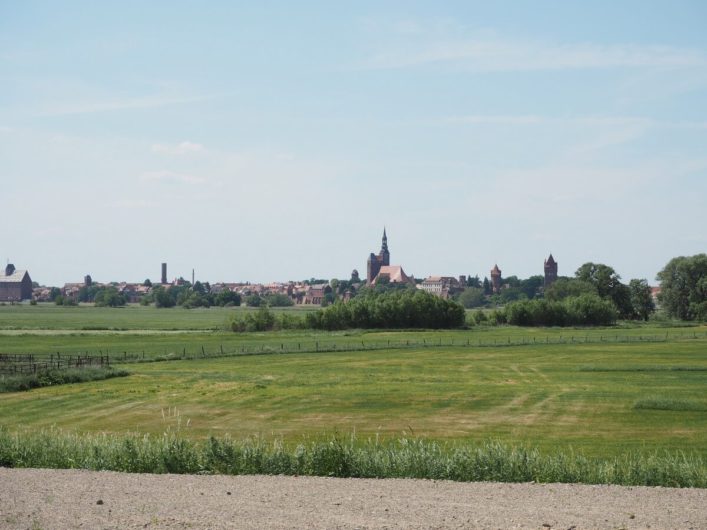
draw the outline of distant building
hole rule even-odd
[[[430,276],[417,286],[420,289],[445,299],[463,290],[466,284],[466,278],[462,276],[458,281],[455,277],[436,276]]]
[[[389,283],[396,283],[400,284],[405,283],[412,285],[415,285],[414,277],[406,274],[400,265],[387,265],[381,267],[377,275],[370,284],[375,286],[382,278],[386,278]]]
[[[492,289],[493,293],[499,293],[501,289],[501,271],[496,263],[490,273]]]
[[[558,278],[558,265],[551,253],[548,258],[544,262],[544,288],[546,288],[553,284]]]
[[[5,269],[4,274],[0,276],[0,301],[20,301],[32,298],[32,281],[27,270],[16,270],[14,264],[8,264]]]
[[[384,227],[381,250],[378,255],[370,253],[367,263],[367,285],[374,285],[383,278],[386,278],[389,283],[408,283],[415,286],[415,281],[414,277],[405,273],[400,265],[390,265],[390,253],[388,248],[386,231]],[[353,270],[357,275],[357,271]]]
[[[378,275],[382,267],[390,265],[390,254],[388,248],[386,230],[384,229],[382,240],[382,246],[378,255],[371,253],[367,262],[367,282],[370,286]]]
[[[327,294],[332,293],[332,289],[328,283],[321,283],[308,286],[303,298],[303,303],[307,305],[320,305],[324,300]]]

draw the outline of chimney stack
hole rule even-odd
[[[167,281],[167,263],[162,263],[161,266],[161,283],[166,285]]]

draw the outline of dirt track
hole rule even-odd
[[[0,469],[0,528],[36,529],[76,528],[478,528],[582,529],[587,528],[707,528],[707,489],[686,489],[548,484],[461,483],[412,480],[380,480],[313,478],[309,477],[148,475],[62,470]]]

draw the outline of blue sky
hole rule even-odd
[[[346,2],[17,2],[0,0],[0,185],[3,215],[0,253],[44,285],[78,281],[89,272],[96,281],[158,279],[160,262],[168,261],[170,277],[191,274],[208,281],[284,281],[313,277],[347,278],[354,267],[364,274],[366,256],[379,248],[382,226],[387,226],[392,260],[414,276],[476,274],[484,277],[496,262],[506,275],[541,275],[543,259],[552,251],[563,275],[571,275],[586,260],[610,264],[624,278],[653,278],[671,257],[706,252],[707,236],[707,4],[703,2]]]

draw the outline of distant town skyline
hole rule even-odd
[[[543,262],[552,252],[564,277],[588,261],[611,265],[624,281],[644,277],[651,285],[669,259],[707,251],[707,31],[707,4],[701,1],[597,2],[586,4],[546,1],[499,4],[484,2],[361,2],[333,7],[330,3],[164,2],[51,2],[0,3],[0,173],[3,218],[0,233],[0,255],[45,286],[81,281],[87,273],[97,281],[160,281],[160,263],[168,262],[169,276],[201,280],[264,283],[312,278],[347,278],[355,267],[364,277],[368,253],[378,248],[383,227],[387,228],[392,262],[419,279],[432,275],[488,275],[496,263],[506,276],[543,275]]]

